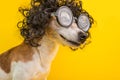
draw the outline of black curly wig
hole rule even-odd
[[[82,2],[80,1],[75,2],[77,1],[75,0],[32,0],[31,3],[31,7],[30,9],[26,8],[19,8],[19,10],[23,15],[25,18],[24,17],[23,21],[18,22],[18,28],[20,28],[21,35],[23,36],[26,43],[31,45],[32,46],[40,46],[36,43],[38,43],[38,40],[42,39],[43,35],[44,37],[46,27],[45,24],[47,24],[51,16],[51,13],[56,12],[57,9],[62,6],[68,6],[72,11],[74,16],[77,17],[82,13],[86,13],[84,14],[88,15],[91,25],[93,22],[93,18],[84,10],[83,10],[82,6]]]

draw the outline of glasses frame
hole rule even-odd
[[[57,23],[61,26],[67,28],[69,28],[72,24],[73,22],[77,23],[78,27],[84,31],[87,32],[90,28],[91,24],[90,23],[89,17],[84,13],[81,13],[78,18],[73,16],[73,14],[70,8],[66,6],[62,6],[58,9],[57,10],[57,11],[52,13],[51,16],[55,16],[57,20]],[[72,18],[71,23],[67,26],[61,24],[58,17],[60,16],[58,14],[61,9],[65,8],[69,10],[72,16]],[[80,27],[79,22],[80,15],[81,17],[82,15],[87,17],[89,21],[89,26],[87,30],[84,30],[84,29]]]

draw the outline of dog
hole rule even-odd
[[[62,44],[71,48],[79,48],[80,45],[84,43],[89,36],[89,30],[93,22],[93,20],[91,16],[86,11],[82,9],[82,5],[81,1],[77,2],[74,0],[33,0],[31,2],[31,7],[30,9],[26,9],[22,8],[19,9],[25,18],[23,21],[18,22],[18,26],[22,35],[24,39],[23,43],[5,52],[0,55],[0,80],[47,80],[47,77],[50,71],[50,69],[52,61],[55,57],[59,48],[59,45]],[[23,24],[20,27],[19,24]]]

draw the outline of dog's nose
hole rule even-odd
[[[86,39],[87,38],[87,34],[83,33],[84,32],[79,32],[78,35],[78,41],[83,43]]]

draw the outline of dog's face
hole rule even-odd
[[[51,15],[51,20],[50,18],[49,26],[50,30],[47,32],[51,32],[54,33],[50,35],[53,35],[54,39],[56,39],[63,44],[68,46],[71,47],[76,47],[80,46],[80,44],[84,43],[86,40],[88,36],[87,30],[88,31],[90,27],[90,23],[89,19],[87,15],[82,13],[83,14],[80,14],[78,18],[74,17],[71,10],[67,7],[65,6],[63,6],[59,8],[55,13]]]
[[[71,47],[79,47],[80,45],[81,44],[85,42],[88,36],[88,34],[84,31],[78,27],[77,23],[74,21],[73,20],[72,24],[68,27],[67,28],[60,25],[59,24],[57,21],[56,17],[52,17],[49,23],[49,29],[48,30],[50,31],[46,31],[51,35],[52,35],[53,39],[57,40],[58,41],[64,45]]]

